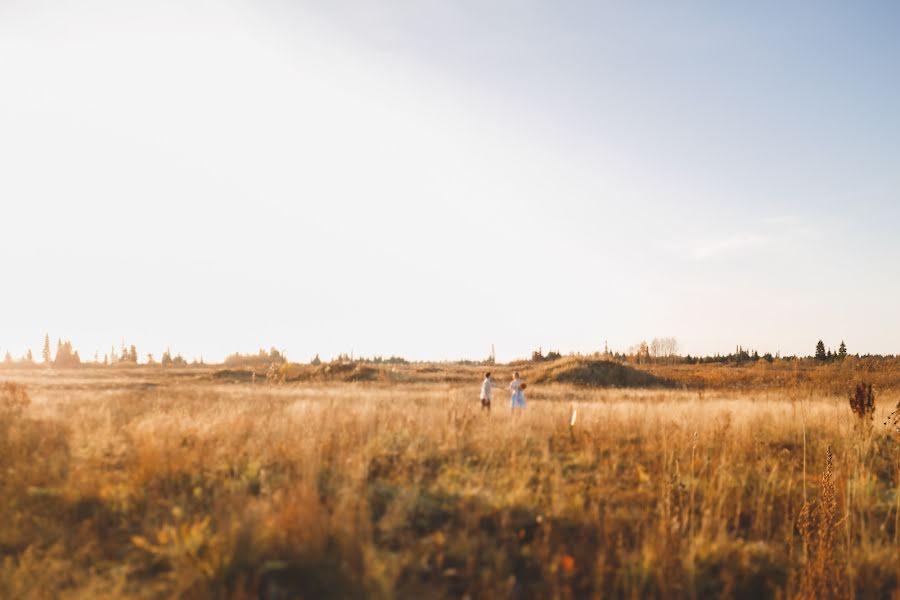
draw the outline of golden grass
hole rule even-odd
[[[716,597],[898,597],[898,525],[900,457],[897,440],[880,428],[858,424],[845,398],[760,393],[593,390],[557,385],[529,387],[528,410],[511,416],[501,396],[490,418],[479,411],[476,380],[471,383],[224,385],[199,376],[166,377],[138,371],[112,379],[87,372],[11,374],[28,384],[29,402],[0,403],[0,598],[186,597],[349,598],[360,597],[455,598]],[[879,396],[874,422],[880,425],[898,398]],[[568,427],[573,404],[579,409],[576,428]],[[830,470],[825,467],[828,447],[833,453]]]

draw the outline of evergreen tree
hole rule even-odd
[[[819,340],[816,346],[815,359],[819,361],[826,361],[827,357],[825,348],[823,340]]]
[[[162,366],[170,366],[173,361],[168,347],[162,355],[161,362]]]
[[[56,356],[53,362],[54,365],[58,367],[72,367],[80,365],[80,357],[77,351],[73,349],[71,342],[59,340],[58,343]]]
[[[45,334],[45,337],[42,352],[42,358],[44,363],[48,365],[51,363],[51,354],[49,334]]]
[[[843,340],[842,339],[838,352],[838,356],[840,359],[844,359],[847,355],[847,349],[845,344]]]
[[[649,355],[650,353],[648,344],[644,341],[642,341],[639,346],[637,354],[637,363],[647,362],[649,359]]]
[[[29,349],[26,354],[24,359],[27,364],[32,364],[34,363],[33,356],[31,349]]]

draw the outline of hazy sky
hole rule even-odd
[[[900,5],[894,2],[540,2],[528,0],[283,1],[201,0],[0,0],[0,351],[38,350],[44,333],[70,339],[85,357],[126,341],[158,356],[163,348],[216,361],[230,352],[277,346],[297,360],[348,352],[432,359],[486,356],[493,342],[501,360],[525,355],[538,346],[576,352],[628,347],[647,337],[676,336],[684,353],[729,352],[736,344],[785,353],[811,353],[820,336],[833,348],[844,338],[852,352],[900,352],[900,240]]]

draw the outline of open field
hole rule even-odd
[[[878,397],[873,426],[858,423],[846,400],[795,369],[789,386],[742,385],[738,390],[706,383],[686,388],[669,371],[649,370],[659,385],[642,389],[589,388],[551,378],[549,365],[530,371],[529,403],[527,411],[511,416],[501,392],[489,417],[478,409],[479,368],[413,367],[370,371],[356,383],[318,373],[288,373],[284,384],[249,383],[245,373],[195,369],[3,370],[0,380],[20,384],[0,390],[0,598],[188,597],[339,598],[679,598],[900,598],[900,447],[896,436],[881,425],[900,398],[900,391],[887,387]],[[712,373],[716,367],[692,367],[686,374]],[[569,427],[572,406],[577,407],[577,424]]]

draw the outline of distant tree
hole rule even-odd
[[[161,366],[170,366],[173,361],[172,357],[168,348],[167,348],[162,355],[161,362]]]
[[[310,363],[313,366],[318,366],[322,364],[322,362],[320,358],[318,353],[317,353]]]
[[[752,356],[748,350],[739,345],[736,347],[735,354],[730,357],[725,357],[725,362],[729,362],[732,360],[739,364],[753,360]]]
[[[496,362],[496,356],[494,346],[492,343],[491,347],[491,351],[488,357],[484,362],[485,365],[494,365]]]
[[[49,334],[45,334],[45,336],[42,351],[42,358],[44,363],[48,365],[52,362],[51,358],[51,354],[50,341]]]
[[[353,360],[352,355],[342,352],[335,357],[331,360],[331,364],[352,364]]]
[[[674,337],[663,338],[663,345],[664,353],[667,358],[673,358],[677,356],[679,349],[679,345],[677,339]]]
[[[268,351],[261,348],[260,349],[257,356],[259,360],[269,362],[274,362],[279,364],[287,362],[287,359],[284,353],[273,347]],[[236,352],[235,355],[232,355],[233,359],[239,361],[248,359],[250,356],[243,356]]]
[[[34,364],[33,354],[32,353],[31,349],[29,349],[26,353],[25,357],[24,358],[24,362],[27,364]]]
[[[650,353],[649,347],[646,341],[642,341],[639,345],[636,356],[638,364],[649,361]]]
[[[649,356],[657,360],[662,359],[668,362],[677,355],[678,349],[678,343],[676,338],[672,337],[664,337],[662,338],[655,338],[651,340],[648,349]]]
[[[138,356],[136,347],[133,345],[127,346],[123,343],[120,356],[119,362],[125,363],[136,364],[138,363]]]
[[[8,365],[14,364],[13,363],[13,358],[10,352],[8,350],[5,354],[3,362]]]
[[[823,362],[827,360],[827,356],[824,343],[822,340],[819,340],[816,346],[815,355],[815,359]]]
[[[147,355],[147,364],[149,365],[151,365],[155,364],[155,363],[154,355],[151,353],[148,354]]]
[[[838,352],[838,357],[843,360],[847,355],[847,348],[845,342],[842,340],[839,347]]]
[[[265,366],[273,363],[282,364],[287,362],[287,358],[284,352],[273,348],[267,350],[260,348],[256,354],[241,354],[236,352],[225,357],[224,364],[235,367],[240,366],[244,367],[251,366]]]
[[[56,355],[53,361],[54,366],[61,367],[72,367],[80,365],[81,361],[78,352],[74,350],[70,341],[64,341],[60,339],[58,342]]]

